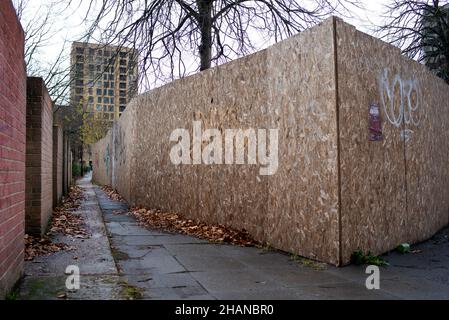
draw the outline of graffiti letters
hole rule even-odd
[[[104,159],[104,162],[106,170],[106,175],[109,176],[110,157],[110,150],[109,143],[106,148],[106,150],[105,155],[103,161]]]
[[[125,132],[120,126],[116,126],[116,131],[114,137],[115,156],[115,160],[120,164],[122,164],[126,162],[126,151],[125,136]]]
[[[381,75],[379,82],[381,104],[385,115],[388,121],[394,126],[402,129],[401,134],[402,139],[408,141],[413,130],[409,128],[404,128],[404,125],[411,126],[419,126],[419,116],[418,112],[421,104],[421,93],[419,83],[416,79],[402,79],[400,75],[396,74],[390,79],[389,69],[386,68]]]

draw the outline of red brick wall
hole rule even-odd
[[[0,300],[8,292],[21,275],[23,267],[24,235],[25,182],[25,142],[26,86],[26,76],[24,62],[24,35],[10,0],[0,0],[0,7]]]
[[[26,207],[25,211],[26,215],[26,232],[30,234],[44,234],[50,217],[52,212],[53,196],[53,181],[52,177],[53,169],[53,157],[52,153],[53,143],[53,126],[52,103],[42,78],[27,78],[27,114],[26,131],[27,135],[26,142]]]

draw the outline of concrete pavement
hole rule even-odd
[[[306,260],[276,251],[211,243],[188,236],[145,229],[139,226],[133,218],[126,215],[127,209],[126,204],[110,200],[99,188],[95,188],[98,200],[103,213],[118,267],[128,283],[141,288],[143,298],[152,299],[394,299],[401,298],[432,299],[449,298],[449,252],[448,229],[425,243],[413,247],[413,249],[421,249],[423,253],[413,254],[390,253],[386,258],[391,265],[381,269],[381,290],[366,290],[365,282],[368,275],[364,273],[367,266],[350,266],[339,268]]]
[[[78,212],[86,217],[94,236],[84,242],[71,244],[77,246],[78,263],[81,270],[81,289],[67,296],[74,299],[285,299],[449,299],[449,229],[443,230],[432,239],[412,247],[422,252],[403,254],[393,252],[383,257],[390,262],[390,267],[380,267],[380,290],[368,290],[365,286],[365,266],[350,266],[338,268],[265,248],[247,248],[213,243],[188,236],[146,229],[138,225],[134,218],[125,214],[128,210],[126,203],[111,200],[98,186],[93,186],[87,177],[79,182],[88,196]],[[60,283],[65,277],[63,271],[74,252],[63,252],[39,259],[33,263],[27,263],[27,272],[21,293],[22,298],[46,298],[45,294],[40,295],[31,294],[30,284],[37,278],[59,283],[58,290],[64,290]]]
[[[74,248],[74,250],[58,252],[49,256],[36,257],[33,261],[25,261],[25,273],[21,282],[19,294],[20,299],[56,299],[65,295],[71,299],[116,299],[120,298],[119,276],[115,262],[112,256],[102,215],[93,187],[90,181],[90,174],[82,179],[78,180],[78,184],[83,190],[85,197],[78,209],[72,211],[71,214],[79,215],[84,218],[86,230],[91,237],[84,239],[58,234],[53,240],[57,243],[64,243]],[[80,290],[68,291],[65,285],[67,277],[65,273],[66,268],[71,265],[78,266],[80,271]]]

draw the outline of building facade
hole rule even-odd
[[[138,56],[134,50],[129,48],[102,45],[83,42],[73,42],[71,52],[71,106],[82,106],[84,111],[91,112],[97,117],[111,121],[118,119],[133,96],[137,94],[138,73],[137,62]]]

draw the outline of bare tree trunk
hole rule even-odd
[[[199,17],[199,25],[201,36],[201,43],[199,47],[200,61],[200,71],[208,69],[211,67],[212,51],[212,10],[213,0],[197,0],[198,9]]]

